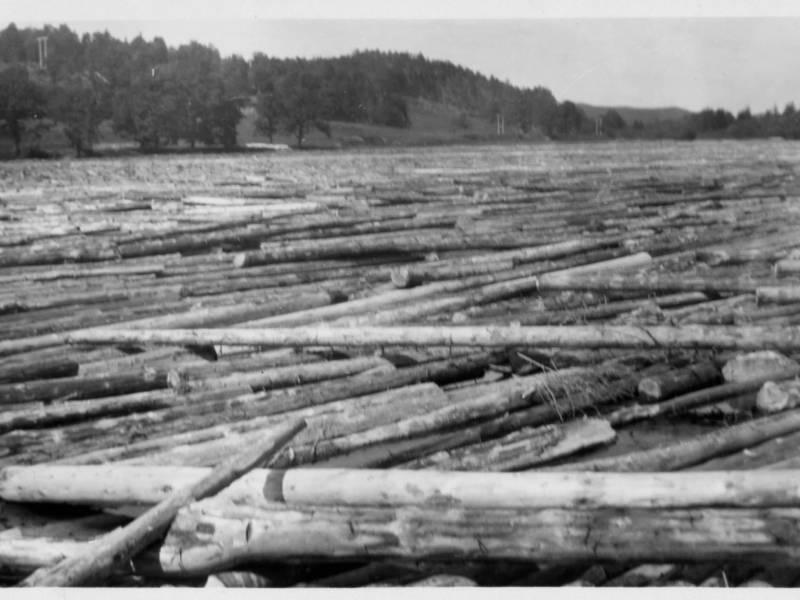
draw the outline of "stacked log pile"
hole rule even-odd
[[[0,198],[0,579],[5,583],[80,583],[93,575],[108,585],[337,586],[384,585],[798,585],[800,546],[800,449],[800,197],[795,178],[800,158],[792,146],[774,143],[768,155],[760,145],[631,146],[475,148],[351,154],[135,159],[47,165],[23,162],[6,165]],[[259,448],[277,431],[290,431],[265,459],[238,461],[252,470],[211,497],[187,496],[160,515],[158,535],[132,544],[121,531],[137,531],[139,520],[247,449]],[[90,553],[99,547],[132,559],[105,561]]]

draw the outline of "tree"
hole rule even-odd
[[[558,105],[558,109],[554,112],[548,125],[549,134],[559,137],[566,137],[580,133],[586,118],[584,113],[577,105],[570,101],[565,101]]]
[[[278,112],[280,120],[284,123],[288,132],[295,135],[298,147],[301,147],[309,128],[313,126],[324,132],[329,130],[323,113],[321,100],[322,80],[304,61],[298,61],[296,65],[277,81],[276,92],[278,103]]]
[[[16,157],[20,155],[23,136],[26,129],[25,120],[42,116],[44,111],[44,96],[41,86],[31,80],[27,68],[20,65],[14,65],[0,72],[0,126],[11,138],[14,144]]]
[[[12,63],[23,62],[26,60],[25,40],[24,37],[14,23],[10,23],[7,28],[0,32],[0,62]]]
[[[614,133],[626,128],[626,123],[621,115],[615,109],[609,109],[602,117],[603,128],[608,132]]]
[[[64,126],[64,132],[78,157],[91,153],[101,121],[108,116],[107,111],[108,103],[105,99],[105,87],[109,84],[102,76],[93,72],[88,72],[68,77],[54,87],[50,94],[50,114]]]

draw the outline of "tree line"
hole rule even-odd
[[[521,88],[446,61],[430,60],[419,54],[361,51],[335,58],[283,59],[257,53],[249,60],[237,55],[222,57],[216,48],[196,42],[170,48],[162,38],[119,40],[107,32],[79,35],[66,26],[19,29],[13,23],[0,32],[0,131],[11,139],[19,155],[25,135],[35,139],[49,128],[59,127],[78,155],[91,153],[101,124],[108,121],[116,134],[136,141],[142,149],[152,151],[180,143],[230,148],[237,146],[236,132],[245,106],[256,110],[256,127],[270,139],[279,132],[290,133],[299,147],[312,128],[329,135],[332,120],[403,128],[411,126],[409,99],[416,98],[444,104],[472,117],[491,122],[501,117],[506,132],[540,133],[553,139],[576,139],[594,137],[670,137],[686,139],[707,136],[755,137],[768,136],[800,137],[800,116],[791,104],[781,114],[776,111],[754,116],[745,110],[735,117],[723,110],[705,110],[679,120],[626,123],[617,111],[609,110],[597,123],[570,100],[559,102],[545,87]],[[47,55],[40,65],[39,38],[47,38]]]

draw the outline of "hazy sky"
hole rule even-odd
[[[595,10],[566,13],[578,18],[561,18],[565,13],[554,5],[526,2],[536,8],[518,13],[495,13],[518,18],[488,19],[492,12],[463,10],[444,16],[477,18],[426,19],[415,13],[414,19],[358,19],[341,17],[375,16],[377,11],[364,8],[336,13],[337,1],[327,3],[319,12],[325,19],[309,19],[310,14],[288,10],[284,4],[272,12],[263,10],[263,4],[231,1],[212,3],[209,14],[201,8],[180,13],[197,19],[178,18],[173,9],[164,21],[151,18],[159,11],[139,11],[124,18],[118,13],[80,11],[72,15],[53,12],[54,18],[14,18],[18,25],[64,22],[81,32],[107,29],[116,36],[129,39],[141,33],[147,39],[160,35],[172,46],[194,39],[215,45],[223,54],[237,53],[249,58],[256,50],[277,56],[333,56],[359,49],[376,49],[419,52],[431,58],[445,59],[523,86],[545,85],[559,98],[607,105],[652,106],[680,106],[695,110],[708,106],[721,106],[735,112],[747,106],[757,112],[800,99],[800,15],[778,18],[718,18],[705,15],[730,14],[723,11],[701,13],[704,18],[584,18],[604,14]],[[622,11],[613,14],[647,16],[658,12]],[[706,6],[710,3],[695,0],[688,7]],[[304,18],[270,19],[272,15]],[[12,2],[0,0],[0,10]]]

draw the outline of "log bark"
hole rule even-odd
[[[69,343],[139,343],[211,345],[217,344],[253,346],[336,346],[369,347],[389,345],[474,346],[488,347],[515,346],[660,348],[664,347],[754,350],[767,348],[788,351],[800,351],[800,327],[771,328],[688,325],[681,327],[659,326],[596,326],[471,327],[467,326],[451,327],[331,327],[239,329],[136,330],[109,328],[99,328],[69,333],[65,336]]]
[[[587,560],[688,561],[733,559],[796,560],[800,553],[797,541],[800,518],[799,509],[735,509],[590,511],[549,509],[513,511],[506,510],[436,509],[427,508],[269,511],[206,502],[180,511],[160,552],[162,563],[173,564],[185,574],[200,574],[240,563],[292,557],[445,557],[456,559],[517,559],[554,561]]]
[[[267,443],[258,444],[223,462],[195,484],[175,491],[155,506],[126,526],[109,534],[92,544],[91,549],[68,558],[51,567],[37,570],[20,584],[26,587],[51,587],[74,586],[92,580],[101,580],[120,565],[126,562],[159,537],[175,517],[180,508],[192,502],[215,494],[252,469],[270,459],[306,425],[303,421],[289,423],[273,432]]]

